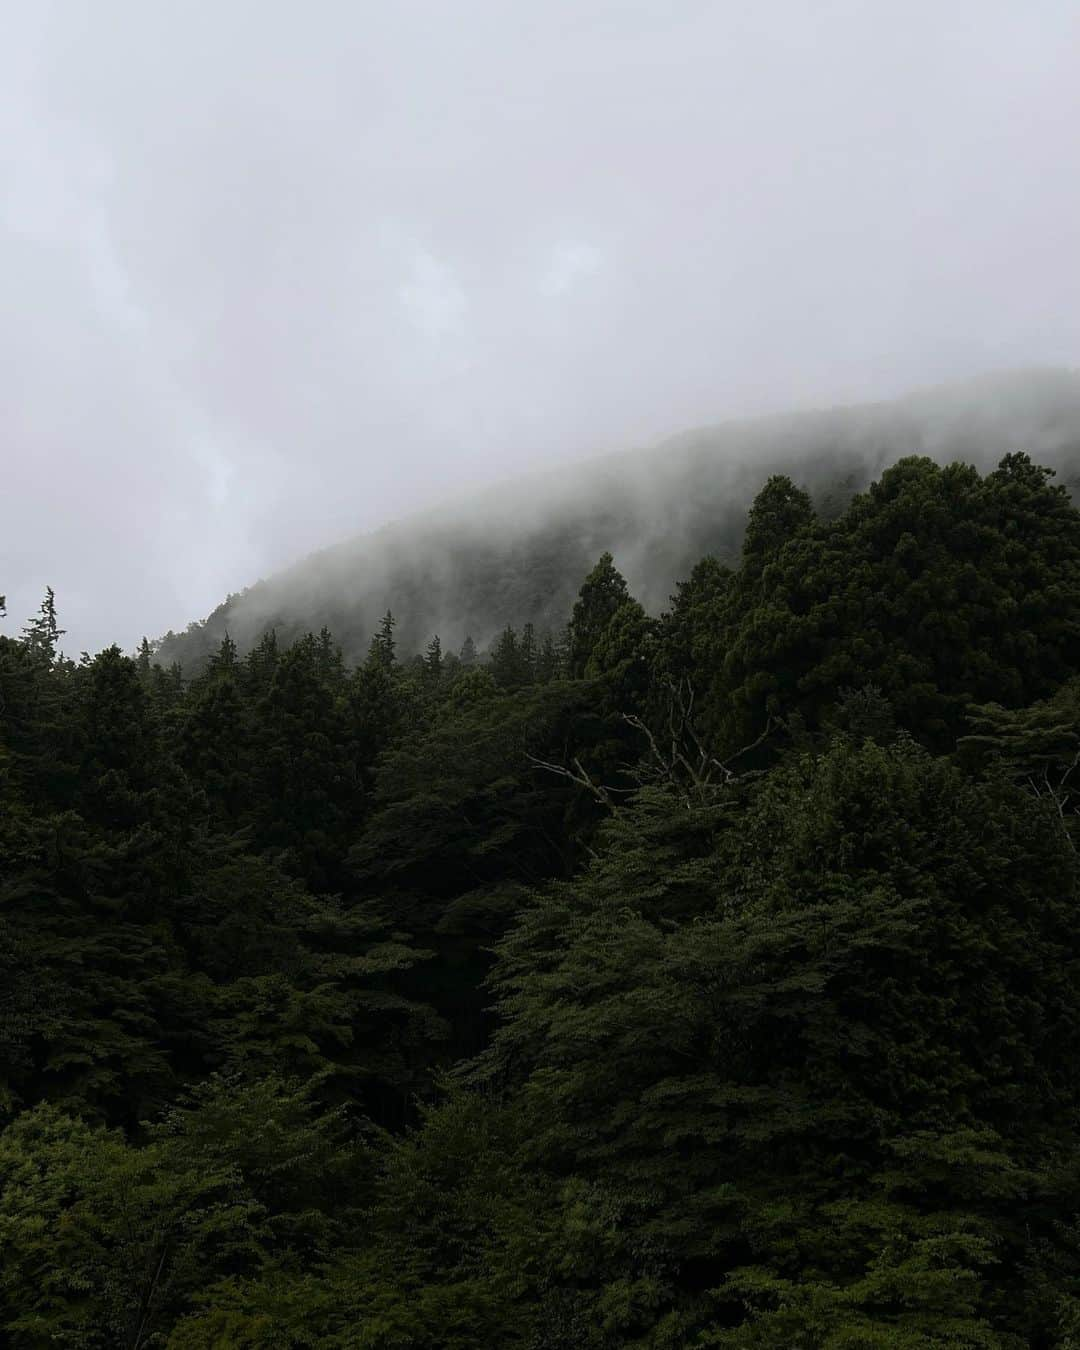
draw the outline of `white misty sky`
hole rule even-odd
[[[0,64],[0,584],[15,632],[52,583],[73,652],[182,626],[246,583],[313,548],[480,483],[575,456],[626,446],[733,413],[888,395],[912,386],[1017,363],[1080,363],[1080,4],[1069,0],[553,0],[395,0],[184,0],[41,0],[5,6]]]

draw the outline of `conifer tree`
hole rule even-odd
[[[211,654],[208,663],[208,669],[211,674],[232,674],[237,669],[238,661],[237,646],[227,631],[217,651]]]
[[[26,649],[33,657],[51,666],[57,656],[57,643],[65,631],[58,626],[54,593],[51,587],[47,587],[38,614],[24,627],[22,636]]]
[[[750,509],[742,550],[744,568],[758,573],[768,560],[776,556],[782,546],[811,524],[814,518],[813,506],[808,494],[797,486],[785,475],[776,475],[769,478],[755,498]]]
[[[320,677],[333,686],[338,686],[343,682],[345,671],[342,652],[329,629],[324,624],[316,639],[316,664]]]
[[[615,567],[611,552],[605,552],[585,579],[574,606],[568,630],[569,656],[569,673],[574,679],[584,676],[592,652],[619,607],[630,598],[625,580]]]
[[[244,664],[245,670],[245,686],[250,693],[258,695],[265,692],[268,687],[279,658],[278,644],[276,631],[272,628],[265,632],[248,654]]]
[[[432,638],[427,647],[424,660],[425,672],[430,683],[437,685],[442,675],[443,665],[441,642],[437,633]]]
[[[396,644],[394,633],[396,622],[390,610],[387,610],[380,622],[379,628],[371,640],[368,658],[370,663],[388,672],[394,667],[396,660]]]
[[[497,684],[503,689],[515,689],[525,682],[525,665],[516,630],[508,624],[500,634],[492,649],[490,661],[491,672]]]
[[[136,663],[140,679],[145,687],[149,684],[151,677],[153,651],[148,638],[144,635],[140,642],[136,658]]]

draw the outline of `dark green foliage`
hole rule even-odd
[[[151,646],[66,661],[52,592],[19,639],[0,638],[0,1339],[14,1347],[332,1347],[342,1350],[673,1350],[687,1346],[1038,1350],[1080,1344],[1080,766],[1080,516],[1044,470],[1013,454],[992,471],[906,458],[853,498],[845,481],[820,512],[788,476],[773,475],[752,504],[740,552],[699,560],[658,620],[631,596],[609,553],[586,576],[566,629],[536,630],[533,604],[469,615],[487,647],[403,643],[387,611],[359,665],[345,659],[330,629],[238,644],[223,633],[187,682]]]
[[[710,596],[688,595],[678,618],[682,651],[709,653],[706,695],[709,725],[732,748],[756,737],[769,719],[799,718],[816,727],[840,689],[875,685],[894,706],[899,723],[936,748],[946,748],[960,729],[967,704],[994,699],[1014,707],[1046,696],[1075,669],[1080,653],[1080,519],[1065,493],[1023,455],[1012,455],[985,478],[966,465],[939,466],[927,459],[903,459],[831,523],[814,521],[788,485],[770,483],[752,510],[761,514],[761,535],[733,578]]]
[[[496,684],[502,689],[514,689],[530,681],[531,673],[526,655],[520,646],[517,633],[511,625],[507,625],[493,644],[489,665]]]
[[[621,1214],[619,1239],[578,1296],[600,1306],[633,1288],[622,1333],[634,1343],[684,1344],[692,1328],[715,1328],[709,1344],[824,1344],[861,1326],[889,1345],[950,1328],[957,1344],[986,1344],[995,1319],[1013,1319],[1022,1297],[1031,1221],[1055,1186],[1078,1098],[1068,1070],[1080,1048],[1072,937],[1076,867],[1059,830],[1013,789],[967,787],[955,770],[902,743],[892,750],[839,744],[821,761],[794,762],[745,798],[739,793],[690,814],[675,796],[647,795],[610,824],[602,856],[582,879],[547,893],[503,942],[497,972],[504,1018],[485,1074],[518,1083],[536,1122],[527,1157],[584,1185],[578,1203]],[[1028,1227],[1015,1210],[1025,1196]],[[882,1262],[882,1235],[895,1247]]]
[[[814,509],[809,495],[798,487],[784,474],[768,479],[751,506],[742,547],[743,568],[748,574],[760,576],[766,566],[777,558],[783,547],[810,527],[814,521]]]
[[[0,1206],[6,1251],[0,1286],[10,1343],[18,1347],[59,1343],[84,1347],[140,1347],[174,1321],[189,1297],[224,1269],[256,1260],[260,1214],[230,1168],[217,1166],[206,1157],[182,1160],[161,1147],[129,1148],[118,1132],[92,1128],[45,1105],[23,1114],[0,1138]]]
[[[458,1055],[476,1050],[482,1042],[488,998],[482,986],[490,946],[520,907],[523,888],[572,870],[579,855],[579,837],[590,830],[596,811],[570,784],[555,784],[526,757],[549,759],[572,745],[575,753],[589,757],[604,727],[591,713],[588,687],[557,683],[509,694],[499,692],[489,671],[473,669],[461,677],[430,727],[383,755],[372,814],[351,859],[364,890],[379,895],[384,912],[422,948],[439,953],[436,962],[405,972],[398,987],[411,998],[428,1000],[446,1019]]]
[[[586,578],[572,612],[568,634],[569,660],[569,672],[574,678],[585,675],[594,652],[620,607],[630,599],[625,580],[615,567],[611,553],[605,552]]]
[[[0,1136],[0,1301],[11,1346],[58,1344],[93,1347],[164,1345],[170,1329],[186,1314],[194,1318],[207,1290],[227,1289],[239,1277],[295,1269],[299,1260],[327,1259],[359,1216],[349,1208],[370,1189],[371,1166],[354,1131],[340,1113],[320,1113],[297,1087],[269,1077],[254,1085],[215,1079],[149,1129],[138,1145],[127,1144],[118,1132],[95,1128],[44,1105],[25,1113]]]
[[[396,659],[396,642],[394,636],[396,621],[388,609],[381,620],[379,629],[372,638],[369,653],[369,661],[388,671],[392,668]]]

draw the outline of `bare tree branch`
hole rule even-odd
[[[644,758],[635,766],[623,766],[622,771],[636,784],[631,789],[602,784],[591,776],[575,755],[568,764],[542,760],[526,751],[526,757],[533,765],[577,784],[614,813],[617,809],[616,795],[629,795],[646,784],[661,785],[676,789],[682,796],[688,808],[705,801],[716,787],[733,782],[739,776],[730,765],[765,741],[774,727],[771,718],[758,738],[721,761],[704,743],[692,721],[695,692],[689,678],[668,682],[667,731],[671,747],[662,750],[658,733],[638,714],[622,713],[621,720],[644,738],[647,748]]]
[[[526,758],[536,767],[565,778],[582,787],[603,804],[613,811],[617,810],[617,804],[613,799],[611,794],[621,789],[610,788],[594,780],[583,767],[578,757],[573,757],[570,767],[542,760],[527,752]]]
[[[1049,766],[1044,766],[1041,786],[1032,775],[1028,775],[1027,784],[1035,796],[1041,799],[1050,799],[1057,813],[1066,839],[1073,852],[1077,852],[1077,846],[1070,831],[1068,817],[1076,814],[1069,809],[1074,795],[1072,789],[1066,786],[1071,775],[1080,763],[1080,750],[1076,751],[1074,758],[1055,783],[1050,780]]]

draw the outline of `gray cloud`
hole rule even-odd
[[[917,384],[1024,362],[1080,362],[1079,11],[1073,0],[792,1],[558,0],[536,7],[485,0],[293,4],[236,0],[151,6],[137,0],[56,0],[9,13],[0,65],[0,390],[3,412],[0,578],[15,628],[51,582],[76,649],[178,627],[254,577],[334,538],[516,471],[649,439],[727,414],[888,395]]]

